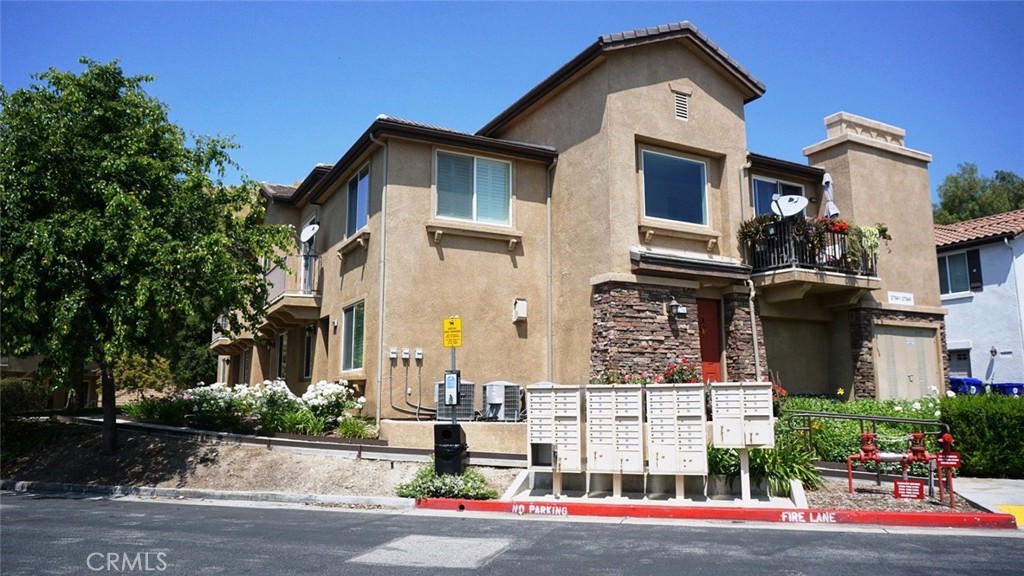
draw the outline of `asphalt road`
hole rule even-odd
[[[658,522],[487,517],[453,513],[434,515],[417,512],[371,512],[279,506],[260,508],[132,499],[78,498],[4,493],[0,497],[0,571],[6,576],[21,575],[123,573],[190,574],[321,574],[393,576],[476,572],[501,575],[636,575],[793,575],[862,576],[866,574],[921,575],[1003,575],[1024,573],[1024,531],[837,529],[823,526],[809,530],[767,525]]]

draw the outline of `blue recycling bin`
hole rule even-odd
[[[958,395],[973,395],[982,394],[986,391],[983,381],[977,378],[963,377],[949,377],[949,389]]]
[[[1020,396],[1024,395],[1024,383],[993,383],[990,390],[994,393],[1012,396]]]

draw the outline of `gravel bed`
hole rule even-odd
[[[927,485],[925,498],[921,500],[911,499],[898,499],[893,496],[893,482],[884,480],[880,486],[874,481],[854,480],[854,494],[849,493],[847,479],[823,478],[823,486],[817,490],[806,490],[808,505],[813,508],[906,512],[961,512],[965,513],[988,512],[975,506],[958,495],[954,500],[955,508],[949,508],[947,494],[944,502],[939,502],[937,486],[934,499],[927,497]]]

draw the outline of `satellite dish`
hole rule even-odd
[[[781,217],[787,217],[795,215],[803,211],[808,206],[808,201],[805,197],[797,195],[784,195],[772,201],[771,208],[773,213]]]
[[[319,224],[310,224],[303,228],[300,234],[300,239],[302,242],[306,242],[310,240],[315,235],[319,228]]]

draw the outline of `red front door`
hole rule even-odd
[[[706,382],[716,382],[721,381],[721,366],[722,346],[720,330],[720,319],[719,304],[718,300],[702,299],[697,299],[697,307],[701,357],[702,379]]]

